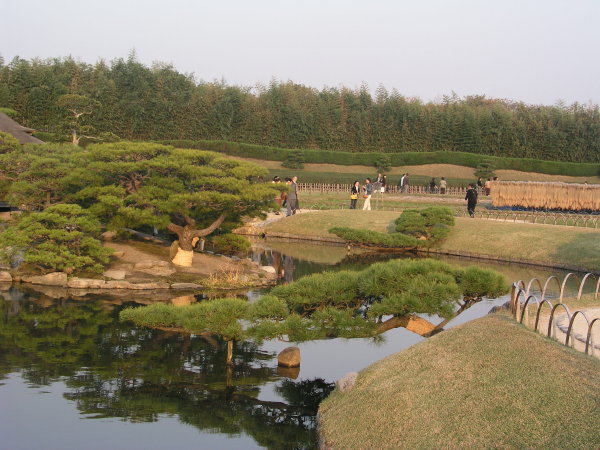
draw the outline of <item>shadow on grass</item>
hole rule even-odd
[[[556,247],[553,257],[557,262],[570,266],[579,267],[583,270],[596,272],[600,272],[600,235],[597,233],[581,233],[569,241]]]

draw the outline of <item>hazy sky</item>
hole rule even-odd
[[[600,103],[600,0],[372,0],[368,1],[314,0],[292,1],[282,0],[139,0],[41,0],[13,1],[3,0],[0,9],[0,53],[8,63],[16,54],[22,58],[70,56],[89,63],[102,59],[126,58],[133,48],[142,63],[149,65],[156,61],[171,63],[181,72],[194,73],[197,80],[225,79],[227,83],[252,86],[276,78],[316,87],[344,85],[353,89],[366,82],[373,91],[380,84],[406,95],[434,101],[454,90],[460,96],[474,94],[553,105],[557,100]]]

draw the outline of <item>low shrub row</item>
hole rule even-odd
[[[356,244],[371,247],[376,247],[400,249],[413,249],[417,247],[418,241],[415,237],[400,233],[396,233],[388,234],[375,231],[342,227],[329,228],[329,232],[343,239]]]
[[[491,162],[496,169],[505,169],[556,175],[579,176],[595,176],[600,175],[600,165],[596,163],[577,163],[519,158],[506,158],[463,152],[440,151],[430,152],[410,152],[388,153],[371,152],[367,153],[329,151],[308,149],[288,149],[266,146],[225,141],[200,140],[196,141],[188,140],[167,140],[159,142],[181,148],[190,148],[216,151],[235,156],[277,161],[284,161],[294,154],[301,153],[305,163],[315,163],[345,165],[360,165],[373,166],[384,154],[390,157],[392,166],[410,166],[428,164],[451,164],[475,168],[483,162]]]

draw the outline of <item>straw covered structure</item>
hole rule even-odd
[[[492,184],[491,192],[493,207],[518,207],[542,209],[554,209],[576,211],[589,210],[600,211],[600,185],[577,184],[557,182],[529,182],[507,181],[497,181]]]

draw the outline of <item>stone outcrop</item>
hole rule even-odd
[[[349,372],[342,377],[336,381],[336,387],[340,393],[344,393],[350,391],[354,386],[356,382],[358,376],[358,372]]]
[[[75,277],[68,280],[67,285],[69,288],[84,289],[100,289],[106,286],[106,280],[82,278]]]
[[[269,273],[274,274],[276,273],[276,269],[272,266],[261,266],[261,269],[265,272]]]
[[[45,275],[37,276],[24,276],[21,281],[28,283],[45,285],[50,286],[67,286],[68,281],[67,278],[67,274],[63,272],[53,272]]]
[[[6,271],[0,271],[0,283],[10,283],[14,280],[13,279],[10,273]]]
[[[103,273],[103,276],[116,280],[121,280],[125,279],[126,273],[126,271],[122,270],[110,269],[112,270],[108,270]]]
[[[291,346],[293,347],[288,347],[281,351],[278,355],[278,365],[284,367],[299,367],[301,362],[300,353],[300,349],[295,346]]]

